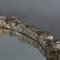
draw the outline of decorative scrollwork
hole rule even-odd
[[[9,35],[13,36],[17,36],[21,41],[29,43],[31,45],[36,48],[46,57],[51,58],[57,55],[60,55],[60,41],[59,40],[57,41],[56,39],[56,42],[53,38],[52,34],[48,32],[40,30],[40,29],[33,25],[28,25],[24,23],[23,24],[20,20],[13,16],[12,17],[0,16],[0,36],[3,35],[7,34],[8,32],[9,34]],[[20,39],[21,38],[23,39]]]

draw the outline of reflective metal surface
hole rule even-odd
[[[23,42],[27,42],[28,43],[39,50],[41,54],[42,53],[48,60],[59,60],[59,58],[58,58],[60,54],[59,51],[60,53],[60,41],[58,40],[55,41],[53,38],[52,34],[46,31],[43,31],[36,27],[37,26],[32,25],[28,25],[25,23],[23,23],[19,20],[13,16],[14,17],[10,17],[0,16],[0,35],[7,35],[5,34],[9,33],[9,35],[13,36],[17,36],[18,38],[19,39]]]

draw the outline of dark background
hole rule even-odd
[[[60,26],[59,28],[60,24],[60,0],[0,0],[0,14],[8,16],[13,16],[13,15],[25,21],[25,22],[29,22],[29,23],[37,26],[43,29],[44,30],[49,31],[53,33],[55,39],[58,38],[59,40],[60,34]]]

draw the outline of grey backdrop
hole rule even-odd
[[[42,29],[46,31],[48,31],[52,33],[54,37],[54,39],[59,39],[60,37],[60,0],[0,0],[0,15],[12,16],[13,15],[17,17],[23,19],[21,20],[27,23],[35,25]],[[11,38],[7,36],[7,37],[2,39],[1,37],[0,40],[0,51],[1,55],[0,53],[0,59],[3,60],[10,60],[8,59],[13,60],[30,60],[28,59],[33,60],[44,60],[45,58],[35,49],[27,44],[24,44],[20,42],[15,38]],[[8,39],[9,38],[11,39]]]
[[[17,37],[10,37],[9,35],[5,35],[5,36],[0,37],[0,60],[45,60],[45,57],[42,56],[37,49],[34,48],[26,43],[21,43],[18,39]]]

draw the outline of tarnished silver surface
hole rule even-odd
[[[56,56],[58,55],[59,58],[60,52],[60,41],[58,40],[54,41],[53,38],[52,34],[48,32],[44,31],[43,31],[35,26],[33,25],[28,25],[25,23],[23,23],[15,17],[13,15],[12,17],[0,16],[0,36],[3,35],[7,34],[8,32],[9,34],[9,35],[13,36],[17,36],[22,42],[26,42],[33,46],[33,47],[38,48],[38,49],[40,52],[41,53],[46,57],[48,57],[46,58],[52,60],[56,57],[56,60],[57,58]]]

